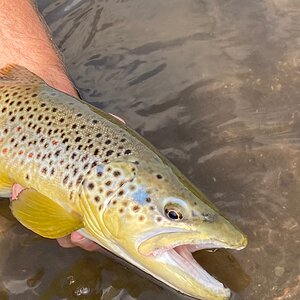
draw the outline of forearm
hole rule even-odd
[[[16,1],[6,0],[0,0],[0,68],[12,63],[22,65],[42,78],[50,85],[69,94],[76,96],[77,94],[71,82],[66,74],[65,68],[57,51],[50,39],[47,28],[39,17],[38,13],[35,8],[33,1],[29,0],[20,0]]]
[[[0,0],[0,69],[8,64],[17,64],[25,67],[42,78],[51,86],[74,96],[77,96],[77,93],[68,77],[65,69],[58,52],[52,43],[46,26],[40,18],[38,13],[35,8],[33,1],[27,0]],[[90,251],[101,250],[100,246],[82,236],[77,231],[66,237],[57,240],[64,247],[72,247],[77,246]]]

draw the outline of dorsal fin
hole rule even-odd
[[[39,77],[33,73],[28,70],[27,68],[14,64],[9,64],[0,70],[0,82],[5,83],[12,82],[20,84],[40,84],[45,82]]]

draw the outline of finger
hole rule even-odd
[[[57,241],[61,247],[66,248],[70,248],[79,247],[85,250],[90,251],[100,251],[101,253],[102,248],[98,245],[95,243],[84,237],[79,233],[77,232],[73,232],[72,234],[62,238],[58,238]]]
[[[61,247],[66,248],[72,248],[77,246],[73,244],[71,240],[71,235],[68,235],[68,236],[60,238],[57,239],[57,241]]]
[[[111,115],[123,123],[126,124],[124,120],[121,118],[111,113],[109,114]]]
[[[73,245],[77,246],[85,250],[90,251],[97,251],[102,252],[102,247],[80,234],[80,233],[76,231],[72,233],[70,239]]]

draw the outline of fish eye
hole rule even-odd
[[[183,216],[181,212],[178,207],[177,207],[173,205],[167,205],[165,208],[165,214],[169,219],[174,220],[180,220],[184,217]]]

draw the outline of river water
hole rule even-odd
[[[225,214],[228,218],[248,235],[249,243],[247,248],[239,252],[218,251],[214,253],[202,252],[195,254],[204,266],[235,291],[233,299],[258,300],[300,300],[300,230],[299,226],[300,160],[300,2],[296,0],[254,0],[250,1],[232,0],[147,0],[74,0],[54,1],[38,0],[38,6],[52,32],[55,43],[61,51],[70,74],[83,99],[100,108],[124,118],[129,125],[149,140],[183,171]],[[27,299],[181,299],[185,297],[158,286],[134,271],[98,253],[89,253],[79,249],[62,249],[55,242],[38,237],[17,224],[9,215],[7,201],[0,201],[0,213],[5,216],[7,230],[1,240],[0,273],[0,299],[22,300]]]

